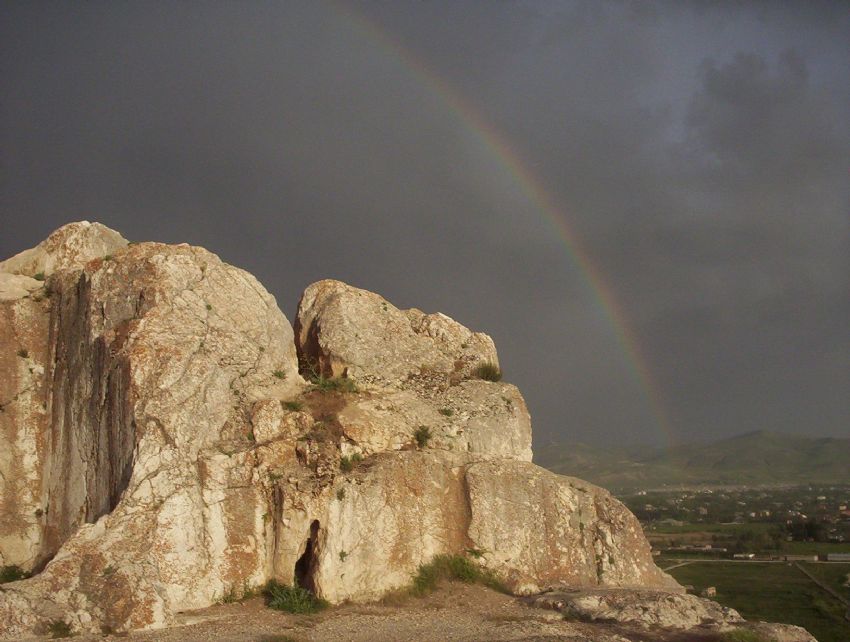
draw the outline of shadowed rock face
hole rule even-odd
[[[274,578],[307,586],[332,602],[371,600],[408,583],[416,568],[439,554],[479,550],[483,564],[501,574],[516,593],[561,585],[679,587],[656,567],[635,517],[605,491],[575,479],[558,477],[531,464],[531,425],[525,403],[514,385],[477,379],[478,366],[499,363],[492,340],[441,315],[399,310],[377,295],[334,281],[321,281],[304,291],[294,332],[271,296],[253,277],[200,248],[147,243],[129,245],[117,233],[96,224],[76,223],[61,228],[42,244],[0,264],[0,440],[0,563],[40,571],[31,579],[4,586],[0,596],[0,637],[14,638],[41,630],[52,620],[63,619],[76,631],[167,626],[175,612],[204,606]],[[301,377],[322,377],[317,387]]]

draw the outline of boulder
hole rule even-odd
[[[485,334],[471,331],[443,314],[426,314],[418,310],[400,310],[378,295],[332,280],[324,280],[309,286],[301,297],[295,328],[301,371],[307,377],[346,377],[362,389],[374,391],[377,396],[354,404],[339,416],[348,435],[364,443],[365,453],[400,448],[409,443],[417,428],[427,428],[433,436],[434,447],[531,461],[531,422],[525,402],[516,387],[506,383],[483,380],[476,373],[481,366],[490,365],[498,369],[498,356],[492,339]]]
[[[720,605],[714,601],[687,594],[645,590],[593,590],[564,594],[562,611],[585,621],[615,622],[636,625],[642,628],[685,630],[701,627],[721,629],[729,629],[745,622],[737,611]]]
[[[24,251],[0,263],[0,273],[29,276],[43,279],[58,270],[80,267],[90,260],[108,256],[124,247],[129,243],[117,232],[101,224],[82,221],[65,225],[53,232],[50,236],[35,247]]]
[[[426,314],[416,309],[400,310],[379,295],[332,280],[323,280],[308,286],[300,301],[295,326],[302,372],[329,377],[346,376],[364,386],[369,384],[381,387],[408,387],[418,380],[438,388],[472,376],[475,369],[486,362],[498,366],[498,359],[493,341],[487,335],[471,331],[443,314]]]
[[[485,564],[508,580],[515,592],[532,593],[560,584],[572,586],[645,587],[679,589],[679,585],[654,564],[650,547],[636,518],[605,490],[578,479],[560,476],[526,462],[498,460],[476,463],[468,468],[466,478],[471,514],[469,533],[474,548],[483,551]]]
[[[744,628],[753,632],[762,638],[774,642],[817,642],[816,638],[809,633],[803,627],[787,624],[759,622],[748,622]]]

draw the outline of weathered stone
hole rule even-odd
[[[587,586],[678,588],[678,584],[654,565],[649,545],[636,518],[605,490],[578,479],[560,476],[526,462],[502,460],[477,463],[469,467],[466,478],[470,500],[471,518],[469,534],[474,547],[483,551],[485,565],[506,577],[516,592],[531,593],[559,584]]]
[[[463,488],[463,467],[465,456],[446,453],[408,451],[390,455],[377,455],[362,462],[349,474],[339,476],[319,494],[284,492],[276,538],[279,543],[274,564],[275,574],[285,582],[308,580],[309,586],[331,602],[375,600],[391,590],[409,585],[416,568],[441,553],[461,552],[468,543],[465,530],[468,520],[468,507]]]
[[[23,298],[45,286],[43,282],[28,276],[0,272],[0,303],[7,301],[13,301]]]
[[[679,585],[653,565],[647,544],[630,549],[642,535],[630,512],[603,490],[587,485],[580,491],[555,488],[557,477],[527,462],[503,460],[481,463],[474,454],[433,450],[411,451],[373,455],[357,465],[350,473],[336,476],[330,484],[318,486],[290,481],[280,487],[276,539],[275,575],[288,583],[309,577],[310,586],[331,602],[373,600],[387,592],[408,585],[417,568],[439,554],[459,554],[476,550],[485,566],[497,572],[515,592],[539,590],[538,586],[566,583],[576,586],[653,586],[674,589]],[[573,512],[582,513],[588,530],[570,526]],[[602,573],[597,565],[599,553],[620,558],[606,563]],[[531,494],[516,488],[518,476],[536,488]]]
[[[351,287],[338,281],[325,280],[313,284],[307,288],[301,298],[295,328],[303,370],[307,368],[328,377],[346,376],[360,383],[382,386],[404,386],[409,379],[419,376],[437,376],[443,380],[469,378],[476,367],[484,363],[499,364],[493,340],[485,334],[473,332],[442,314],[427,315],[418,310],[400,310],[377,294]]]
[[[29,296],[0,302],[0,420],[0,527],[0,566],[18,566],[27,571],[32,570],[40,556],[47,505],[43,496],[43,465],[49,448],[50,404],[49,384],[45,375],[50,365],[49,336],[49,310],[47,301],[36,301]]]
[[[563,594],[564,605],[561,610],[589,621],[603,621],[633,624],[646,628],[660,628],[682,630],[703,627],[726,629],[745,622],[735,610],[720,605],[713,601],[682,593],[673,593],[662,591],[632,590],[627,591],[608,589]]]
[[[127,242],[119,233],[100,224],[83,221],[68,224],[58,229],[36,247],[24,251],[0,263],[0,272],[33,277],[46,277],[58,270],[80,267],[90,260],[104,257],[126,246]]]
[[[470,380],[449,388],[445,394],[437,398],[422,397],[409,390],[388,390],[379,394],[353,395],[345,406],[337,414],[344,438],[343,447],[345,453],[354,452],[365,454],[416,447],[416,431],[426,429],[431,437],[426,441],[427,448],[475,453],[486,457],[531,460],[531,423],[525,403],[515,386],[507,384]]]
[[[776,623],[754,622],[748,622],[744,628],[753,631],[763,639],[769,640],[772,642],[817,642],[816,638],[803,628],[795,625]]]

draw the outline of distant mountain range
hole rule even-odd
[[[616,492],[686,485],[760,485],[820,483],[850,483],[850,438],[813,438],[763,431],[757,431],[735,437],[707,443],[690,444],[661,449],[641,448],[597,448],[582,444],[550,444],[536,450],[535,463],[560,474],[578,477]]]

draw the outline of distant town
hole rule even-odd
[[[818,559],[850,562],[850,547],[801,547],[798,543],[850,544],[850,485],[812,486],[781,488],[709,488],[669,491],[653,491],[643,490],[621,498],[642,522],[653,546],[659,553],[696,552],[734,558],[744,556],[766,559],[781,557],[792,559]],[[705,528],[713,525],[728,525],[727,529]]]

